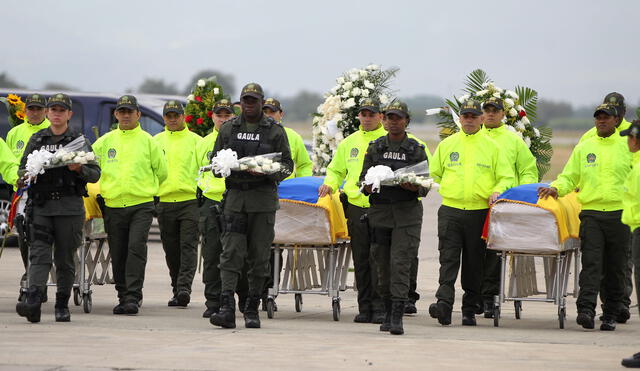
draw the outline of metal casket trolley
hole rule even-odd
[[[268,291],[267,304],[267,318],[273,318],[275,309],[275,300],[279,294],[295,294],[295,312],[302,312],[303,294],[313,294],[330,296],[334,320],[338,322],[340,315],[340,301],[339,292],[347,289],[346,283],[351,254],[351,248],[347,233],[346,221],[339,198],[336,194],[318,199],[318,189],[322,183],[322,177],[304,177],[285,180],[279,185],[280,209],[276,212],[275,237],[272,246],[274,284]],[[281,279],[280,255],[283,259],[283,270]]]
[[[559,328],[563,329],[566,317],[566,296],[572,294],[575,298],[578,293],[578,277],[580,269],[579,234],[579,217],[580,207],[575,192],[557,200],[550,198],[539,201],[536,188],[547,184],[529,184],[513,188],[503,193],[491,208],[486,233],[488,249],[496,251],[501,257],[500,292],[494,298],[494,326],[499,327],[502,304],[508,301],[514,301],[515,319],[521,319],[522,302],[529,301],[554,303],[557,307]],[[536,266],[544,271],[544,291],[538,290]],[[574,258],[573,271],[573,292],[569,293],[568,288],[572,264]],[[507,287],[507,277],[510,283]]]
[[[111,258],[101,211],[96,198],[99,191],[99,184],[87,184],[89,196],[84,198],[86,213],[86,218],[83,231],[82,245],[78,247],[75,260],[76,277],[73,286],[73,301],[76,306],[82,305],[85,313],[90,313],[92,309],[92,295],[91,284],[101,285],[114,283],[110,273]],[[24,206],[18,207],[21,221],[17,221],[16,225],[21,243],[25,243],[29,246],[28,232],[30,222],[27,215],[23,214]],[[27,290],[30,285],[27,277],[21,284],[19,300],[25,300]],[[55,264],[52,265],[47,286],[56,286],[56,271]],[[18,202],[23,203],[23,199]]]

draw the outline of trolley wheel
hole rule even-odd
[[[296,312],[301,312],[302,310],[302,303],[303,305],[302,295],[300,294],[295,294],[295,308]]]
[[[268,297],[266,305],[267,313],[267,317],[271,320],[274,316],[275,303],[274,299]]]
[[[81,298],[80,289],[78,288],[73,288],[73,300],[75,305],[78,306],[79,306],[81,302]]]
[[[83,295],[83,309],[85,313],[90,313],[92,309],[92,298],[91,293],[88,293]]]
[[[566,309],[564,308],[560,308],[558,312],[559,327],[560,329],[564,329],[564,324],[566,316]]]
[[[333,316],[333,320],[335,321],[339,321],[340,315],[340,303],[339,299],[333,299],[332,304]]]
[[[500,308],[498,305],[494,305],[493,316],[494,314],[493,320],[494,318],[494,327],[499,327],[500,312]]]
[[[521,319],[522,303],[521,301],[514,301],[515,314],[515,318],[517,319]]]

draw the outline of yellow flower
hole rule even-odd
[[[7,96],[8,102],[12,105],[14,105],[21,101],[21,98],[18,96],[14,94],[10,94]]]
[[[16,112],[16,117],[21,120],[24,120],[25,118],[25,113],[21,112]]]

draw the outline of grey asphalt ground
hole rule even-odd
[[[492,320],[479,318],[476,328],[461,327],[459,288],[452,326],[443,327],[428,316],[427,310],[437,287],[437,262],[436,213],[441,200],[437,194],[431,194],[424,200],[425,210],[420,257],[418,315],[404,316],[405,336],[394,336],[378,331],[378,325],[352,323],[357,310],[354,290],[342,292],[342,313],[340,322],[333,322],[330,299],[324,296],[305,295],[302,313],[295,313],[293,295],[281,295],[277,301],[279,309],[274,319],[267,319],[265,313],[261,313],[262,329],[245,329],[241,317],[237,318],[237,330],[216,329],[200,316],[204,309],[203,287],[197,274],[191,305],[185,309],[168,308],[166,304],[171,292],[161,244],[150,243],[143,306],[138,316],[114,316],[111,311],[116,302],[114,286],[93,286],[93,312],[85,315],[80,307],[72,307],[72,323],[55,323],[53,316],[54,288],[49,288],[50,301],[43,305],[42,323],[32,325],[14,312],[22,266],[17,248],[5,249],[0,262],[0,370],[179,370],[364,369],[376,370],[433,369],[562,369],[591,370],[621,369],[620,360],[640,350],[640,320],[635,307],[631,320],[613,332],[585,331],[575,323],[575,298],[568,297],[568,318],[565,330],[558,329],[556,306],[545,303],[524,303],[522,319],[514,320],[512,303],[505,304],[500,328],[494,328]]]

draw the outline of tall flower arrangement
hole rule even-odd
[[[507,129],[513,132],[523,139],[536,159],[540,180],[550,167],[550,161],[553,151],[550,141],[552,136],[552,128],[531,124],[536,118],[537,102],[538,96],[536,91],[527,87],[517,86],[513,91],[500,88],[489,78],[485,71],[478,69],[468,75],[465,82],[465,94],[459,97],[454,96],[452,100],[446,99],[448,107],[432,110],[427,110],[427,114],[437,114],[440,120],[437,125],[441,128],[440,137],[444,138],[458,131],[459,127],[458,117],[460,108],[467,100],[472,99],[483,102],[492,97],[503,99],[504,104],[505,117],[503,121]]]
[[[326,174],[326,168],[332,158],[339,143],[347,136],[358,130],[359,124],[357,117],[361,100],[370,97],[377,98],[383,105],[389,102],[389,83],[399,69],[393,68],[382,70],[379,65],[371,64],[362,69],[354,68],[344,73],[336,79],[336,84],[325,96],[325,101],[318,107],[313,119],[313,152],[312,159],[314,167],[314,174],[321,175]]]
[[[214,126],[212,119],[212,107],[215,102],[225,97],[223,93],[223,88],[217,81],[217,77],[213,76],[209,78],[198,80],[187,99],[187,104],[185,108],[185,121],[190,130],[204,137],[212,131]]]
[[[9,114],[8,119],[9,122],[12,127],[23,123],[26,116],[25,111],[25,104],[19,96],[14,94],[8,94],[8,97],[0,97],[0,101],[6,105],[7,110]]]

